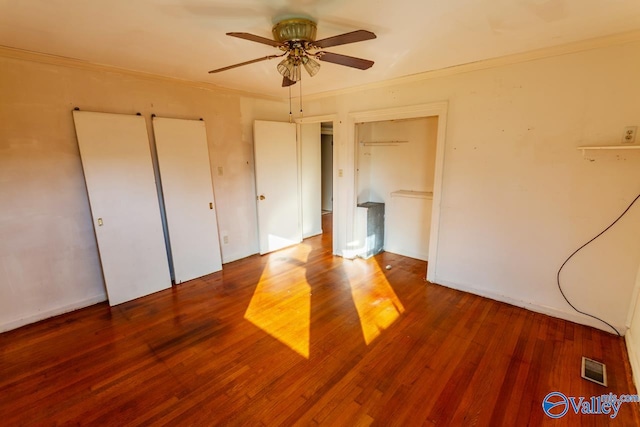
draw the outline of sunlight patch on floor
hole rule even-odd
[[[367,345],[372,342],[386,329],[392,325],[405,310],[402,304],[377,263],[356,260],[362,269],[369,270],[369,274],[357,275],[350,279],[352,297],[359,316],[364,340]],[[370,278],[363,280],[357,279],[364,276]]]
[[[277,250],[298,244],[299,240],[297,236],[291,238],[287,238],[275,235],[269,234],[267,241],[268,246],[267,253],[272,251]]]
[[[311,249],[310,245],[301,244],[294,247],[269,255],[270,259],[264,269],[244,316],[249,321],[305,358],[309,358],[311,288],[305,278],[306,270],[305,265]]]

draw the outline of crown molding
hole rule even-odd
[[[305,100],[315,100],[347,94],[405,84],[504,66],[613,46],[640,41],[640,30],[626,32],[519,53],[463,64],[425,72],[347,88],[304,95]],[[188,80],[89,62],[71,58],[14,48],[0,45],[0,57],[8,58],[87,70],[91,71],[116,73],[152,81],[175,84],[221,93],[279,102],[289,99],[281,96],[268,95],[238,90],[203,82]]]
[[[226,94],[242,96],[280,102],[283,98],[279,96],[272,96],[237,90],[215,85],[210,83],[189,80],[155,74],[85,61],[72,58],[19,49],[0,45],[0,57],[40,63],[51,65],[67,67],[97,72],[107,72],[130,76],[150,81],[165,83],[174,84]]]
[[[412,83],[432,79],[446,77],[464,73],[494,68],[569,54],[640,41],[640,30],[626,32],[575,42],[514,54],[468,63],[396,78],[356,86],[337,90],[305,95],[305,100],[313,100],[320,99],[369,90]]]

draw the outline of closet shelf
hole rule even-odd
[[[364,146],[396,146],[403,143],[407,143],[410,141],[396,140],[389,140],[387,141],[360,141],[360,143]]]
[[[429,199],[433,199],[433,192],[416,191],[406,190],[399,190],[391,193],[391,197],[399,197],[412,198]]]

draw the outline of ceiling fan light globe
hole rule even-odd
[[[311,77],[312,77],[316,75],[320,69],[320,64],[316,61],[308,56],[304,56],[302,59],[302,64],[303,62],[304,67]]]
[[[278,72],[284,77],[285,77],[289,78],[291,74],[292,68],[293,70],[293,65],[292,61],[288,58],[280,62],[277,67]]]
[[[291,74],[287,77],[291,80],[295,82],[301,80],[301,68],[299,64],[297,64],[292,67]]]

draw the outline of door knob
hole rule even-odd
[[[259,200],[264,200],[267,198],[263,195],[260,195],[259,198]]]

